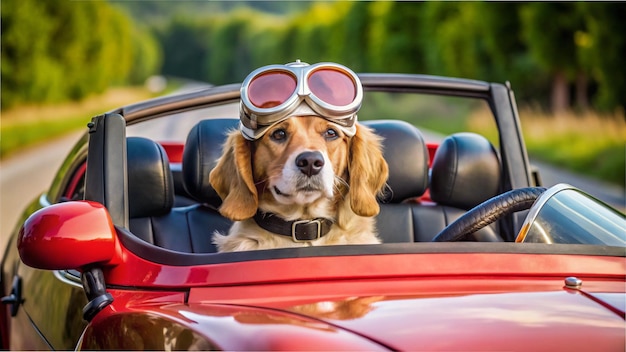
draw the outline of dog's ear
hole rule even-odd
[[[234,221],[244,220],[250,218],[256,213],[258,205],[258,194],[253,180],[251,143],[244,138],[239,131],[233,131],[228,137],[224,145],[223,153],[216,166],[210,173],[209,178],[209,182],[216,191],[222,200],[222,204],[219,209],[220,213],[224,216]]]
[[[368,217],[374,216],[378,214],[380,209],[377,200],[377,196],[383,189],[388,177],[388,166],[383,156],[381,142],[382,138],[375,134],[369,129],[361,125],[357,125],[357,130],[350,143],[349,164],[350,205],[355,214]]]

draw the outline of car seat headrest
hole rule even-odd
[[[469,209],[499,194],[501,170],[498,154],[492,144],[483,136],[473,133],[464,132],[454,134],[445,138],[436,151],[432,164],[430,184],[430,196],[432,200],[440,204],[465,209]]]
[[[366,126],[372,128],[376,134],[384,138],[382,142],[384,157],[389,167],[389,177],[387,183],[391,193],[385,196],[384,201],[390,203],[398,203],[409,198],[419,197],[423,195],[428,187],[428,150],[421,132],[418,128],[407,122],[399,120],[372,120],[360,122]]]
[[[206,203],[211,205],[217,207],[222,203],[220,198],[209,182],[209,173],[217,165],[217,160],[221,157],[223,145],[229,132],[238,128],[239,124],[239,119],[207,119],[199,122],[192,128],[188,135],[183,154],[182,169],[184,186],[189,195],[201,203]]]
[[[174,184],[167,154],[161,145],[149,139],[140,137],[127,137],[127,155],[129,218],[160,216],[170,212],[174,203]]]

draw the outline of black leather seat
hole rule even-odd
[[[480,135],[473,133],[456,133],[444,139],[438,148],[433,159],[430,185],[431,199],[439,204],[455,207],[467,210],[499,194],[501,173],[499,157],[495,149],[487,139]]]
[[[174,201],[174,186],[168,159],[166,152],[159,144],[146,138],[138,137],[127,137],[127,146],[128,183],[129,201],[129,217],[131,221],[131,228],[136,224],[143,223],[147,224],[150,217],[157,217],[165,215],[171,211]]]
[[[415,216],[415,210],[419,205],[411,201],[422,196],[428,187],[428,150],[421,132],[414,126],[406,122],[397,120],[374,120],[361,123],[373,129],[376,133],[384,138],[383,143],[384,156],[389,166],[389,176],[386,193],[381,200],[381,210],[376,219],[379,236],[384,243],[424,241],[424,233],[438,232],[439,226],[433,229],[428,215],[421,217]]]
[[[127,142],[127,150],[129,206],[129,224],[130,230],[134,235],[151,244],[172,250],[191,253],[206,253],[215,252],[215,248],[211,241],[212,234],[210,230],[227,230],[230,226],[231,222],[222,217],[214,209],[198,204],[182,207],[174,207],[174,184],[168,158],[163,148],[157,143],[149,139],[138,137],[128,137]]]
[[[476,135],[462,134],[453,135],[444,140],[436,153],[431,176],[431,197],[436,203],[415,201],[424,194],[429,185],[428,150],[421,133],[417,128],[407,122],[395,120],[378,120],[362,122],[384,138],[384,154],[389,166],[390,173],[387,190],[381,200],[381,211],[377,217],[377,226],[383,243],[414,242],[428,242],[445,227],[473,206],[497,194],[499,189],[500,165],[498,157],[492,145],[482,137]],[[152,197],[150,201],[155,203],[147,207],[145,203],[132,202],[131,209],[141,204],[144,211],[132,210],[131,230],[139,237],[153,244],[175,250],[196,253],[214,252],[215,248],[210,239],[214,231],[226,232],[231,225],[231,221],[221,216],[217,210],[222,201],[208,182],[208,176],[220,157],[227,132],[237,128],[239,119],[211,119],[200,121],[189,133],[183,156],[183,180],[186,190],[199,204],[186,207],[173,207],[168,214],[167,209],[173,202],[170,197]],[[165,179],[160,182],[146,182],[147,177],[136,174],[129,177],[129,186],[132,199],[138,191],[131,187],[134,183],[155,189],[140,192],[142,198],[147,194],[159,194],[165,189],[173,189]],[[154,173],[168,165],[165,153],[161,150],[150,157],[153,161],[153,167],[143,167],[144,172]],[[486,228],[478,238],[485,241],[500,241],[493,228]],[[135,164],[132,159],[133,142],[129,141],[129,165]],[[143,172],[129,167],[129,174]],[[149,154],[143,151],[142,158]],[[167,172],[161,172],[166,179]],[[149,214],[145,209],[153,209]]]
[[[384,121],[367,121],[362,123],[371,127],[384,138],[383,144],[390,175],[388,183],[392,196],[384,200],[377,221],[379,235],[384,243],[407,242],[429,242],[442,230],[472,207],[498,194],[500,182],[500,163],[496,152],[491,143],[481,136],[470,133],[459,133],[446,138],[439,147],[434,158],[429,183],[428,150],[420,131],[414,125],[401,121],[386,120]],[[469,240],[488,241],[501,241],[495,230],[495,226],[490,226],[479,231]],[[429,186],[433,203],[418,201]]]
[[[194,126],[188,135],[183,154],[182,168],[183,174],[183,184],[188,194],[197,201],[213,208],[218,208],[221,204],[221,199],[209,182],[209,173],[217,165],[217,160],[221,157],[223,145],[225,141],[228,132],[237,128],[239,124],[239,119],[225,119],[209,119],[201,121]]]
[[[500,194],[501,170],[501,164],[497,152],[491,143],[481,135],[465,132],[451,135],[444,139],[438,148],[433,159],[430,181],[430,197],[437,205],[434,210],[443,214],[446,224],[451,223],[470,209],[486,200]],[[477,231],[473,237],[479,241],[502,241],[501,237],[496,234],[496,224]],[[430,212],[432,210],[421,210]]]
[[[428,150],[421,132],[414,126],[401,120],[375,120],[361,122],[383,137],[384,155],[389,166],[390,173],[385,194],[381,198],[381,211],[377,217],[377,226],[383,243],[414,242],[428,242],[446,226],[466,211],[457,207],[455,196],[447,201],[443,198],[441,205],[416,202],[425,192],[429,185]],[[222,201],[208,182],[208,175],[215,165],[221,154],[227,131],[237,128],[239,121],[235,119],[208,119],[200,122],[190,131],[184,151],[183,160],[183,177],[185,189],[210,212],[212,219],[220,219],[217,209]],[[203,219],[208,232],[212,233],[216,226],[210,225],[214,220]],[[461,165],[465,162],[467,151],[458,153]],[[439,151],[440,159],[449,154],[446,150],[445,146]]]

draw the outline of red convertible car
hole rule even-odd
[[[358,120],[381,134],[390,174],[377,225],[383,244],[330,246],[216,253],[210,234],[227,230],[232,222],[218,214],[220,199],[205,178],[220,155],[225,132],[238,126],[240,88],[238,84],[200,89],[130,105],[93,118],[83,136],[65,160],[48,190],[28,206],[2,257],[0,346],[12,350],[72,349],[153,350],[391,350],[624,351],[626,338],[626,221],[623,215],[568,184],[543,189],[528,162],[514,96],[509,85],[422,75],[361,74],[365,96]],[[433,127],[447,132],[444,136],[426,132]]]

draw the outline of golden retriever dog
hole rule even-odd
[[[227,235],[215,232],[213,240],[220,252],[295,247],[348,244],[379,244],[373,217],[380,211],[376,196],[382,191],[388,177],[388,167],[381,150],[381,139],[368,128],[357,123],[355,135],[350,137],[329,120],[316,116],[294,116],[274,125],[258,140],[252,141],[245,139],[239,131],[232,131],[228,136],[224,146],[222,156],[210,174],[209,181],[223,201],[219,209],[220,213],[234,222]],[[268,226],[260,226],[268,219],[278,221],[283,227],[293,231],[308,220],[321,219],[308,230],[314,233],[312,239],[302,240],[289,231],[280,234],[267,230]]]

